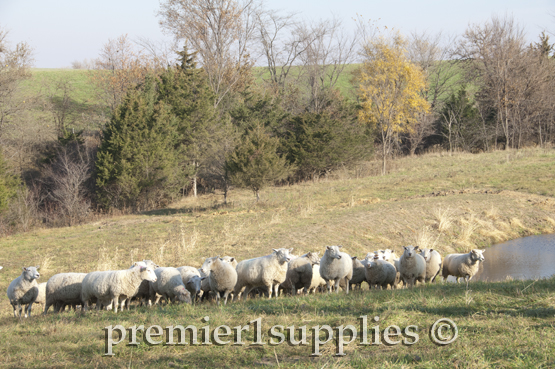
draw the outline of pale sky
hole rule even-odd
[[[27,41],[34,49],[35,68],[56,68],[69,67],[72,61],[96,58],[103,44],[124,34],[128,34],[130,38],[144,37],[154,40],[170,39],[162,33],[155,14],[159,7],[159,0],[53,0],[0,0],[0,27],[10,30],[8,38],[14,44],[20,41]],[[359,14],[366,19],[379,20],[380,25],[398,29],[406,35],[412,31],[444,32],[452,34],[461,34],[470,23],[482,23],[495,14],[502,16],[506,14],[512,15],[525,29],[529,40],[536,40],[542,30],[555,33],[555,0],[530,0],[526,1],[506,0],[387,0],[342,0],[338,1],[320,0],[265,0],[267,8],[299,13],[299,17],[315,20],[335,16],[341,18],[346,26],[352,24],[352,18]]]

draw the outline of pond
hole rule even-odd
[[[504,281],[508,277],[515,279],[531,279],[549,277],[555,274],[555,234],[530,236],[517,239],[494,245],[485,249],[484,256],[485,260],[480,267],[480,271],[473,277],[472,281],[487,281],[491,282],[500,281]]]

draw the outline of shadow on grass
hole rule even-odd
[[[234,207],[233,203],[229,203],[225,204],[221,203],[206,207],[197,206],[178,208],[168,208],[158,209],[147,211],[140,213],[141,215],[154,216],[163,216],[181,214],[189,214],[200,213],[210,211],[214,211],[222,209],[233,209]]]

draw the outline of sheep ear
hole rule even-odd
[[[23,271],[27,271],[27,268],[25,267],[22,268]]]
[[[419,246],[414,246],[414,250],[419,250]]]
[[[272,249],[274,253],[275,251],[277,254],[278,250],[276,249]]]
[[[332,250],[331,246],[326,246],[328,250]]]
[[[293,248],[290,248],[289,251],[291,254],[293,252]]]
[[[430,253],[432,253],[434,250],[435,249],[430,249]]]
[[[403,246],[404,250],[408,250],[408,247],[407,246]]]
[[[340,248],[344,247],[341,245],[336,246],[339,248]]]
[[[231,259],[230,257],[230,262],[232,262],[236,259],[233,257]]]
[[[206,277],[202,277],[201,280],[201,281],[209,277],[204,276]]]
[[[356,260],[357,258],[357,256],[353,256],[352,259],[352,260]]]
[[[38,265],[35,267],[38,271],[40,268],[40,266]]]

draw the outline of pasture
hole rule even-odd
[[[40,306],[33,307],[34,317],[21,321],[14,319],[5,292],[0,298],[0,367],[241,367],[264,366],[345,368],[352,367],[554,367],[555,278],[537,281],[471,282],[470,286],[438,283],[409,290],[368,291],[366,286],[349,294],[281,297],[276,300],[254,299],[218,307],[213,303],[132,309],[118,314],[108,311],[40,315]],[[340,244],[348,254],[363,257],[367,251],[390,248],[399,252],[403,245],[414,244],[439,250],[443,254],[460,252],[531,234],[552,233],[555,229],[555,154],[550,148],[476,154],[456,153],[451,156],[444,153],[431,153],[417,157],[406,157],[393,161],[390,174],[379,176],[380,163],[363,163],[354,171],[338,172],[321,181],[264,189],[258,204],[250,191],[233,189],[230,195],[231,204],[223,206],[221,193],[185,198],[164,209],[138,214],[115,214],[99,217],[79,226],[63,228],[38,229],[0,239],[1,257],[0,290],[5,291],[10,281],[19,275],[23,266],[41,265],[41,283],[58,272],[80,272],[128,268],[134,260],[151,259],[163,266],[200,265],[206,256],[231,255],[241,260],[270,253],[272,248],[291,247],[297,255],[310,251],[323,251],[326,245]],[[104,327],[119,324],[127,328],[134,325],[208,325],[200,319],[209,316],[210,330],[220,325],[240,326],[260,317],[264,334],[274,325],[307,327],[309,342],[307,346],[289,344],[253,346],[253,331],[246,332],[244,346],[221,345],[152,346],[142,343],[137,347],[121,344],[114,347],[115,357],[104,357]],[[310,327],[327,324],[333,327],[350,324],[358,328],[361,315],[380,316],[379,322],[369,321],[369,328],[379,323],[379,332],[394,324],[402,328],[416,324],[419,340],[413,344],[359,346],[357,341],[345,346],[346,357],[334,357],[335,345],[332,341],[321,347],[322,357],[310,357]],[[427,336],[432,324],[440,318],[451,318],[458,326],[458,339],[450,345],[438,346]]]

